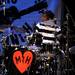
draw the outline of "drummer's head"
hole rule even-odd
[[[53,13],[54,12],[49,11],[51,10],[48,10],[41,12],[41,19],[42,21],[46,21],[50,19],[54,19],[55,17]]]

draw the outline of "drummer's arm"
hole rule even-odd
[[[38,34],[42,36],[42,33],[38,30],[40,30],[39,26],[40,28],[40,23],[36,23],[38,24],[35,26],[35,34]]]

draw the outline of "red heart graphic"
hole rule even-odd
[[[13,53],[13,61],[17,69],[22,73],[24,73],[28,68],[31,64],[33,59],[33,55],[31,51],[25,51],[23,55],[21,51],[17,51]]]

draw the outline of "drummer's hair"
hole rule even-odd
[[[54,19],[55,17],[54,13],[52,11],[48,10],[44,11],[41,11],[42,15],[45,14],[51,19]]]

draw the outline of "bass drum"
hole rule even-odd
[[[27,48],[18,48],[18,47],[13,48],[13,51],[11,53],[9,53],[9,55],[5,58],[5,65],[7,70],[7,75],[21,75],[22,74],[22,75],[32,75],[30,74],[32,70],[32,67],[33,67],[35,61],[35,55],[34,52],[31,51],[31,50],[27,50]],[[33,56],[32,62],[29,67],[27,68],[27,70],[24,71],[23,73],[21,73],[21,71],[20,71],[21,69],[24,69],[24,67],[21,67],[21,66],[23,66],[24,60],[25,57],[23,56],[23,58],[21,56],[19,53],[21,53],[23,55],[25,51],[25,52],[28,51],[31,52]],[[21,66],[18,66],[19,64],[17,65],[18,66],[18,68],[16,67],[16,65],[14,64],[14,60],[13,59],[15,59],[16,60],[16,64],[18,63],[21,63]],[[29,61],[31,58],[28,60],[28,56],[27,56],[27,58],[25,59],[25,61],[27,61],[27,63],[29,63]],[[16,55],[16,57],[13,58],[14,54]],[[17,54],[15,54],[17,52],[19,51],[18,55]],[[17,58],[17,56],[19,55],[19,58]],[[20,68],[21,67],[21,69],[20,70],[18,68]],[[28,55],[28,54],[25,54]],[[25,64],[24,64],[25,67]],[[22,59],[23,59],[23,60]],[[28,60],[28,61],[27,61]]]

